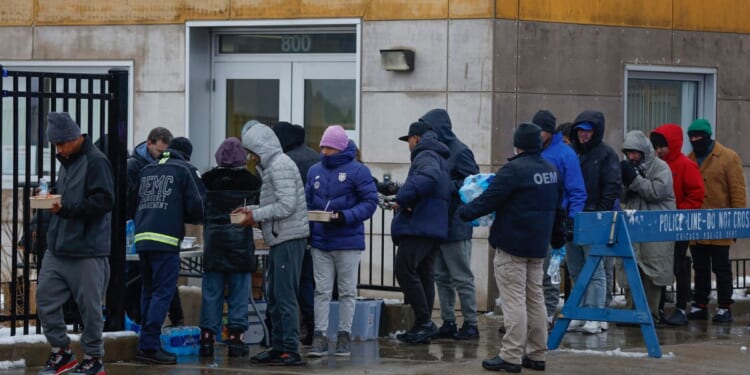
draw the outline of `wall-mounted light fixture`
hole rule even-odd
[[[409,72],[414,70],[414,62],[415,54],[413,50],[403,49],[390,49],[386,50],[380,50],[381,58],[381,64],[386,71],[398,71]]]

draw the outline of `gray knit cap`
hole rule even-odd
[[[50,112],[47,116],[47,138],[50,143],[57,144],[68,142],[78,138],[81,134],[80,128],[67,112]]]

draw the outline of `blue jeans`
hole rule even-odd
[[[441,243],[434,264],[434,277],[440,302],[441,316],[442,321],[455,321],[455,305],[457,292],[460,302],[464,323],[477,325],[477,317],[476,298],[474,278],[471,268],[471,253],[472,249],[471,240],[461,240]]]
[[[200,327],[208,330],[218,335],[221,331],[224,296],[224,289],[227,285],[229,293],[227,297],[228,311],[227,330],[245,332],[248,327],[248,301],[251,283],[251,273],[205,272],[202,281],[202,300],[200,322]]]
[[[156,350],[161,347],[160,338],[161,330],[175,292],[179,273],[180,258],[178,252],[140,252],[139,256],[142,273],[142,298],[141,302],[142,316],[142,330],[140,334],[138,346],[140,350]]]
[[[602,260],[595,269],[591,280],[581,302],[581,307],[605,308],[605,299],[606,279],[603,265],[604,261]],[[575,283],[582,269],[591,249],[590,245],[584,246],[572,244],[567,247],[566,254],[566,260],[568,269],[573,283]]]
[[[272,350],[299,353],[299,342],[298,309],[297,300],[301,268],[307,242],[306,238],[287,241],[271,247],[269,254],[270,258],[267,277],[268,283],[267,293],[268,297],[268,311],[272,324],[271,344]]]

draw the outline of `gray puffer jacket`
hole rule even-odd
[[[256,222],[261,223],[262,232],[265,241],[270,247],[294,239],[301,239],[309,237],[309,226],[307,214],[307,207],[304,188],[299,171],[295,163],[284,153],[277,137],[269,127],[263,124],[257,124],[249,129],[243,137],[243,146],[260,157],[259,169],[262,181],[259,203],[260,207],[252,211]]]
[[[627,133],[623,145],[623,150],[637,150],[644,154],[643,160],[636,168],[639,174],[630,185],[625,187],[622,199],[622,205],[624,209],[641,210],[675,210],[676,206],[673,187],[672,173],[667,163],[657,157],[650,141],[643,132],[635,130]],[[671,284],[673,279],[673,242],[648,242],[633,244],[636,257],[639,266],[644,273],[650,277],[654,284],[662,286]],[[622,275],[624,280],[625,272],[618,272],[618,276]]]

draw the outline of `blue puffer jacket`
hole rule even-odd
[[[305,191],[308,209],[334,211],[342,213],[345,219],[345,223],[338,223],[310,222],[311,240],[312,247],[322,250],[364,250],[365,246],[363,222],[373,215],[377,207],[378,197],[376,187],[370,171],[367,167],[355,160],[356,152],[356,146],[350,140],[348,147],[339,153],[329,156],[321,156],[320,162],[312,166],[308,173]]]
[[[449,155],[449,148],[437,140],[437,135],[431,131],[427,131],[411,153],[411,165],[406,179],[396,195],[396,201],[400,207],[391,224],[391,230],[394,243],[398,244],[399,238],[403,236],[414,236],[432,238],[443,241],[447,238],[448,226],[448,213],[451,194],[450,180],[447,159]]]
[[[497,214],[490,230],[489,243],[494,247],[515,256],[530,258],[544,258],[550,245],[551,236],[556,223],[555,217],[561,202],[562,186],[557,169],[551,164],[542,158],[539,152],[524,152],[512,158],[497,173],[493,181],[484,193],[468,204],[458,209],[458,213],[461,218],[468,221],[485,215],[493,211]]]
[[[451,183],[451,198],[449,212],[449,225],[447,241],[452,241],[467,240],[472,238],[473,228],[470,222],[464,222],[457,217],[456,212],[459,207],[464,205],[458,193],[459,188],[462,186],[466,177],[472,175],[479,173],[479,168],[472,152],[464,143],[460,141],[452,131],[452,124],[448,113],[442,109],[434,109],[429,111],[419,119],[431,126],[433,130],[437,135],[439,141],[446,145],[449,149],[450,154],[447,160]]]
[[[564,193],[562,199],[562,205],[566,212],[567,216],[572,218],[578,213],[583,211],[587,197],[585,186],[578,158],[572,148],[563,142],[562,138],[562,134],[558,132],[553,135],[549,145],[542,152],[542,156],[557,168],[564,185]]]
[[[137,252],[155,251],[168,252],[179,252],[180,244],[184,235],[184,223],[200,224],[203,218],[203,203],[202,194],[192,170],[179,151],[167,149],[158,163],[148,165],[141,170],[137,179],[138,184],[135,193],[130,195],[135,201],[136,212],[135,217],[135,243]]]

